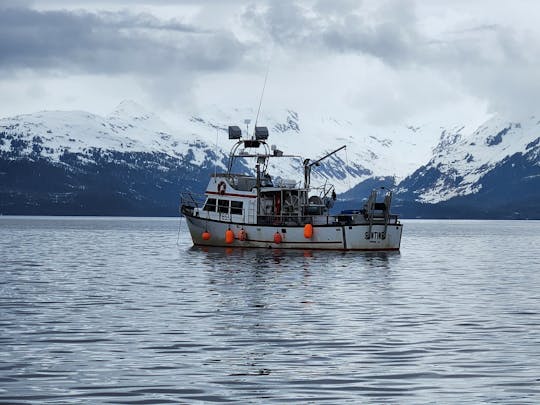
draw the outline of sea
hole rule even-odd
[[[186,404],[209,403],[266,404],[279,403],[334,404],[540,404],[540,221],[405,220],[401,252],[337,252],[267,249],[205,249],[193,247],[184,221],[178,218],[0,217],[0,404]]]

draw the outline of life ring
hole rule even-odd
[[[219,194],[221,195],[225,194],[226,188],[226,183],[223,181],[222,181],[218,184],[217,189]]]

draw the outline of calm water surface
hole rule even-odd
[[[178,219],[56,218],[0,217],[0,403],[18,404],[103,403],[147,404],[232,402],[237,403],[540,403],[540,222],[470,221],[405,221],[401,253],[350,253],[264,250],[205,250],[193,248],[185,227]]]

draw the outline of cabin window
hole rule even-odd
[[[214,198],[208,198],[203,208],[204,211],[210,211],[215,212],[216,210],[216,199]]]
[[[229,213],[229,200],[218,200],[218,212],[221,213]]]
[[[231,214],[240,215],[242,215],[243,206],[243,202],[241,201],[231,201]]]

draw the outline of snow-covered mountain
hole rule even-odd
[[[540,118],[532,116],[517,120],[495,116],[470,134],[463,131],[444,132],[441,136],[439,144],[433,150],[434,155],[431,160],[402,181],[399,186],[398,194],[401,199],[426,204],[438,204],[442,206],[459,206],[474,205],[478,211],[487,213],[495,211],[508,213],[505,217],[522,217],[522,211],[532,212],[540,209]]]
[[[360,183],[374,177],[390,177],[401,180],[418,168],[419,164],[427,162],[431,156],[431,150],[437,144],[438,136],[445,129],[436,125],[410,126],[382,128],[366,126],[362,123],[356,123],[348,119],[341,119],[334,117],[320,117],[304,116],[291,108],[273,113],[262,113],[258,120],[258,125],[268,126],[270,133],[270,142],[287,153],[300,155],[300,158],[291,162],[276,160],[270,167],[271,173],[281,177],[295,179],[302,173],[302,162],[304,158],[315,159],[321,157],[343,145],[347,146],[346,150],[333,155],[313,170],[312,181],[314,185],[328,182],[334,184],[338,193],[343,193]],[[245,118],[255,117],[256,112],[250,109],[238,109],[225,113],[214,106],[210,111],[206,111],[204,116],[190,116],[190,133],[211,134],[215,137],[217,131],[226,131],[227,125],[239,125],[247,132],[244,123]],[[218,138],[220,147],[227,149],[231,145],[224,132]],[[248,131],[252,131],[252,121]],[[206,142],[212,142],[209,137]]]
[[[224,166],[226,155],[208,144],[204,139],[192,134],[177,133],[155,115],[132,102],[122,102],[107,118],[81,111],[53,111],[22,115],[0,120],[0,213],[43,214],[150,215],[176,215],[180,191],[200,191],[200,179],[207,179],[216,166]]]
[[[202,192],[212,171],[225,169],[229,150],[233,143],[227,139],[227,125],[245,126],[244,119],[252,118],[245,133],[253,131],[255,111],[251,109],[237,109],[225,112],[214,105],[197,114],[183,113],[174,127],[134,102],[124,101],[106,117],[80,111],[48,111],[0,119],[0,213],[71,213],[140,215],[175,215],[179,192],[186,190]],[[525,197],[522,201],[539,201],[531,191],[539,189],[540,120],[533,117],[516,120],[496,116],[475,130],[462,125],[444,126],[432,124],[386,127],[370,127],[351,118],[315,117],[290,109],[261,113],[257,123],[270,129],[270,142],[288,154],[299,155],[296,159],[273,159],[269,173],[282,178],[301,180],[303,158],[316,159],[343,145],[347,146],[346,150],[331,156],[312,171],[312,183],[316,185],[326,183],[334,184],[342,200],[359,200],[365,196],[368,189],[379,183],[398,188],[397,199],[404,213],[420,217],[427,208],[444,216],[439,207],[450,207],[454,217],[471,205],[485,205],[485,199],[507,205],[508,189]],[[253,166],[246,162],[241,170],[248,171]],[[43,211],[53,200],[55,209]]]
[[[0,119],[0,153],[9,158],[47,159],[52,162],[61,162],[65,154],[75,154],[80,161],[93,162],[94,153],[156,153],[183,160],[193,165],[224,168],[229,149],[233,145],[227,138],[227,127],[232,124],[244,126],[244,119],[256,116],[252,109],[237,109],[229,113],[224,113],[216,107],[209,108],[204,115],[186,115],[179,129],[172,128],[157,116],[132,101],[124,101],[107,117],[80,111],[48,111]],[[284,178],[300,180],[303,158],[318,158],[343,145],[347,145],[347,150],[329,158],[313,171],[312,178],[314,184],[329,182],[335,185],[338,192],[344,192],[360,182],[375,176],[390,176],[401,179],[416,169],[419,161],[428,161],[430,149],[436,141],[431,128],[414,127],[394,128],[385,133],[379,129],[355,125],[350,121],[329,117],[302,119],[298,112],[289,109],[273,114],[263,114],[259,119],[259,125],[268,126],[271,134],[270,142],[288,154],[300,155],[298,159],[272,161],[270,169],[272,174]]]
[[[0,152],[15,157],[44,158],[54,162],[60,162],[64,153],[78,154],[80,159],[92,159],[93,151],[160,153],[179,158],[192,154],[190,162],[199,165],[207,164],[214,155],[206,153],[214,148],[195,134],[183,135],[173,130],[153,113],[149,112],[134,102],[124,100],[108,117],[103,117],[83,111],[47,111],[31,114],[26,114],[0,120]]]

